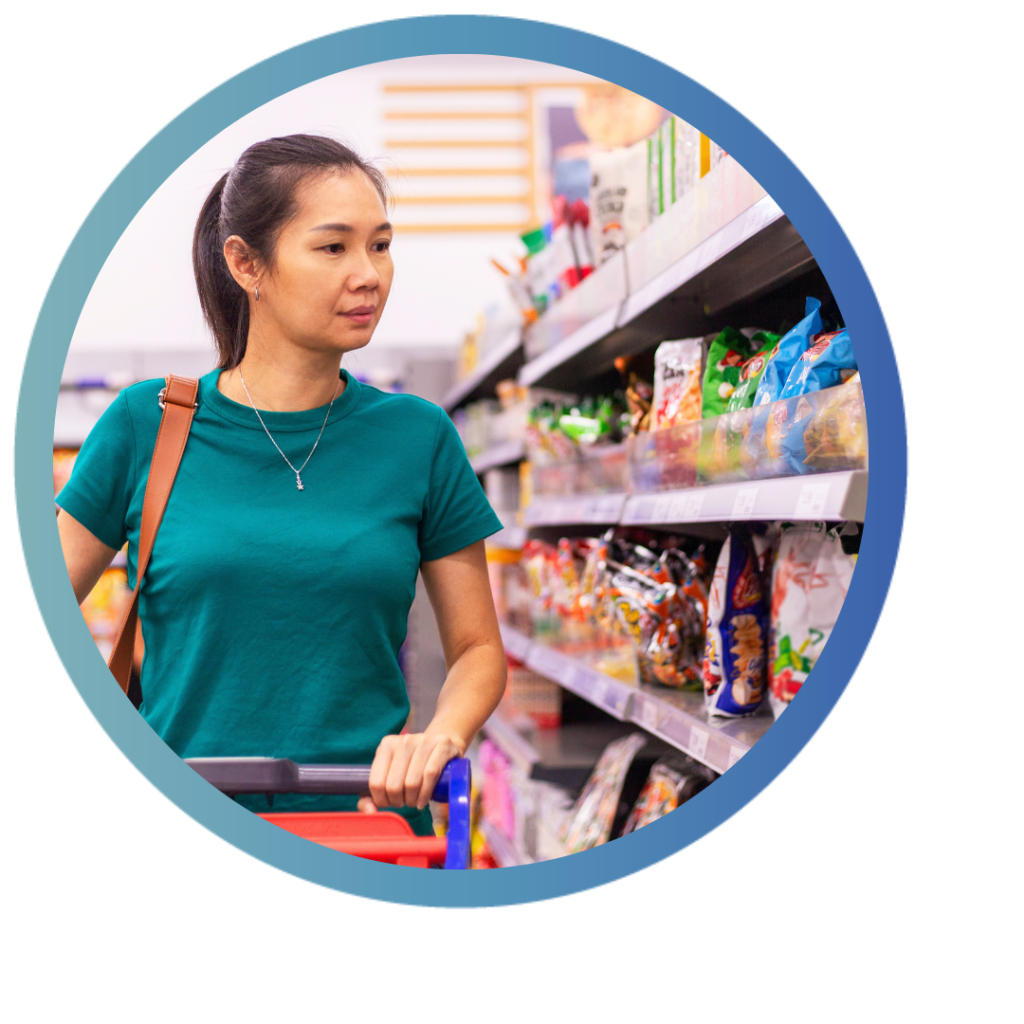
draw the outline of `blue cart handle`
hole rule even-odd
[[[184,761],[214,787],[229,795],[261,793],[265,794],[296,793],[331,795],[369,795],[370,766],[298,764],[289,759],[267,758],[195,758]],[[454,758],[445,766],[433,792],[434,801],[449,804],[449,821],[445,869],[466,869],[470,862],[470,816],[471,776],[470,761],[465,758]]]

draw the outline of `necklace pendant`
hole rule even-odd
[[[296,472],[297,485],[297,489],[300,491],[304,490],[304,486],[301,480],[301,476]]]

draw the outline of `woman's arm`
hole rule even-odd
[[[463,756],[472,739],[497,706],[505,689],[507,665],[490,588],[483,540],[453,554],[421,565],[424,582],[438,623],[448,674],[438,699],[435,715],[424,733],[384,737],[372,765],[369,786],[376,807],[426,806],[442,769],[451,758]]]
[[[116,553],[116,549],[110,547],[98,539],[84,526],[60,508],[57,517],[57,524],[64,557],[76,599],[80,605],[92,590]]]

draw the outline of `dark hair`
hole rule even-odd
[[[219,368],[230,369],[238,365],[245,354],[249,325],[248,295],[232,277],[223,254],[224,242],[233,234],[243,239],[252,254],[266,266],[272,268],[279,231],[297,213],[296,187],[309,178],[337,171],[345,173],[357,168],[367,175],[387,206],[387,183],[382,173],[343,144],[329,137],[299,134],[262,141],[247,148],[230,172],[219,179],[204,203],[195,228],[192,253],[194,273],[203,315],[212,331],[219,354]]]

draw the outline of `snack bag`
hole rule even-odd
[[[867,433],[863,400],[859,372],[841,386],[811,418],[804,431],[805,462],[808,467],[823,471],[851,469],[867,466]]]
[[[605,152],[595,152],[590,155],[591,187],[590,194],[591,226],[594,250],[599,264],[604,262],[640,234],[648,223],[648,140],[642,140],[634,145]]]
[[[741,365],[738,382],[728,398],[725,412],[732,412],[752,407],[758,386],[772,352],[781,340],[781,336],[765,331],[758,331],[750,340],[755,349],[754,354]]]
[[[774,714],[777,719],[799,691],[822,651],[836,623],[852,579],[855,558],[843,551],[838,529],[828,529],[824,523],[784,524],[776,556],[772,581],[771,612],[771,654],[769,664],[769,701]]]
[[[656,431],[687,423],[699,421],[701,417],[701,386],[702,338],[662,342],[655,352],[655,379],[651,429]]]
[[[623,835],[645,826],[677,808],[713,782],[717,776],[713,771],[682,752],[674,752],[659,759],[652,768],[647,779],[623,829]]]
[[[848,330],[844,329],[839,331],[819,334],[812,338],[810,347],[803,353],[791,369],[781,396],[784,399],[840,385],[857,373],[857,366]]]
[[[646,737],[638,732],[612,742],[606,747],[562,828],[560,836],[567,853],[579,852],[603,844],[609,840],[626,776],[636,754],[646,744]]]
[[[727,412],[727,405],[741,380],[742,367],[752,358],[751,341],[737,330],[727,327],[712,340],[709,346],[703,382],[702,401],[702,419],[709,419]]]
[[[805,308],[805,318],[781,338],[771,353],[757,387],[753,404],[758,407],[777,401],[781,396],[792,368],[811,345],[812,336],[821,332],[822,326],[820,311],[821,302],[808,296]]]
[[[767,610],[758,554],[749,530],[741,525],[735,525],[723,546],[709,592],[707,630],[703,663],[703,677],[706,707],[710,714],[738,718],[756,711],[763,699],[766,669]]]

